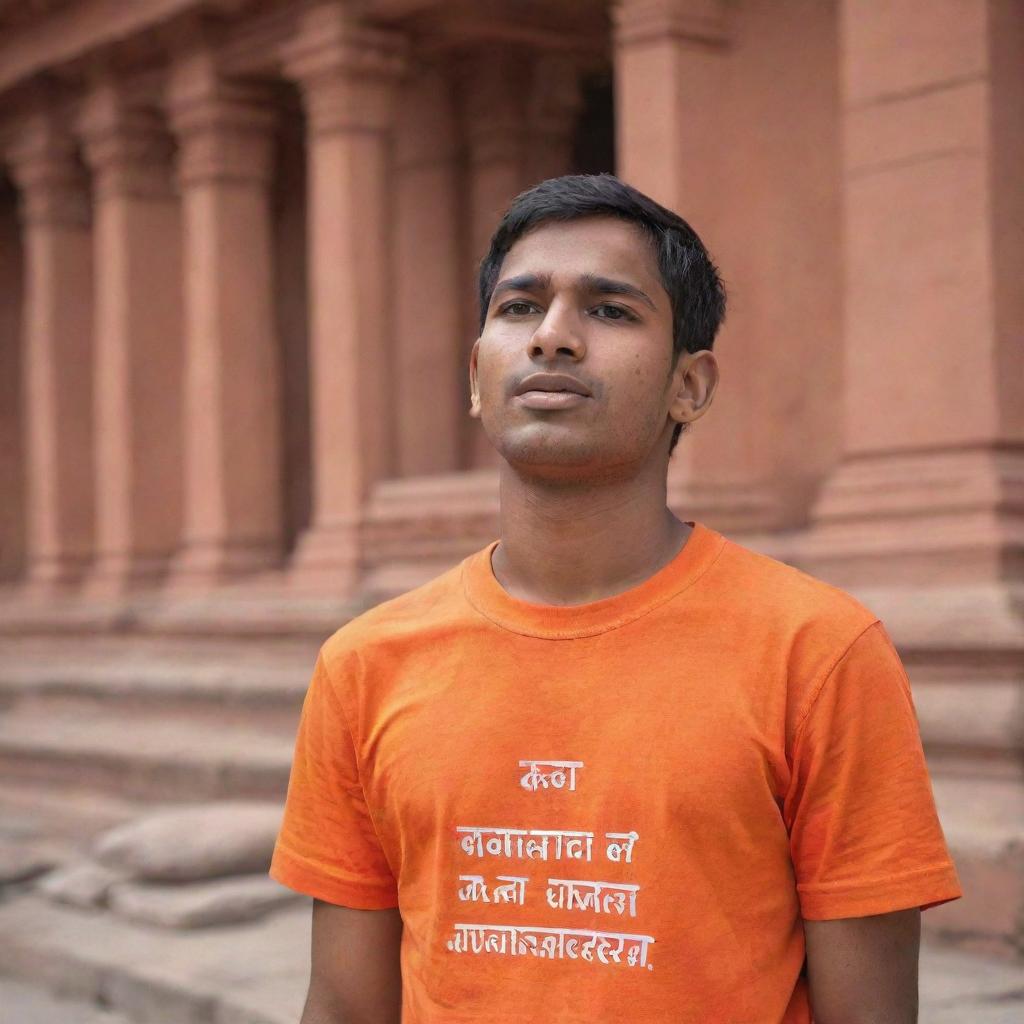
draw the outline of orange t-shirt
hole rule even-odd
[[[745,549],[698,523],[678,556],[646,581],[620,594],[581,606],[541,606],[513,598],[496,581],[489,562],[497,540],[437,578],[350,621],[323,645],[303,708],[286,808],[271,868],[275,880],[321,900],[356,908],[401,908],[403,1020],[407,1024],[677,1022],[681,1024],[803,1024],[810,1021],[802,921],[854,917],[949,902],[962,894],[937,816],[907,678],[882,624],[852,597],[783,564]]]

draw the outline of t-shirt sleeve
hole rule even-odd
[[[792,776],[784,807],[802,914],[808,921],[867,916],[916,907],[924,909],[959,898],[963,893],[938,818],[909,684],[904,668],[881,622],[876,622],[860,634],[811,693],[809,706],[797,725],[792,747]]]
[[[298,729],[283,818],[272,857],[270,876],[287,887],[330,903],[360,909],[384,909],[398,906],[396,881],[385,856],[366,801],[351,732],[321,652],[305,698]]]

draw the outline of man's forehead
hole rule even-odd
[[[578,277],[582,275],[623,277],[660,285],[661,281],[650,239],[638,225],[620,218],[604,217],[589,217],[566,221],[547,221],[530,230],[513,244],[506,255],[501,268],[501,276],[530,274]]]

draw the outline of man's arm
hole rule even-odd
[[[398,909],[362,910],[338,906],[314,899],[312,918],[311,971],[308,995],[300,1024],[400,1024],[401,1002],[400,944],[402,932],[402,921]]]
[[[920,909],[914,908],[874,916],[804,922],[810,997],[816,1024],[918,1024],[918,965],[920,938]]]

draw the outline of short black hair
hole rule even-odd
[[[615,217],[637,224],[651,241],[664,288],[670,297],[673,317],[673,367],[682,351],[694,352],[712,348],[716,334],[725,317],[726,294],[719,272],[698,235],[685,220],[613,175],[608,173],[593,175],[569,175],[545,180],[516,196],[497,228],[479,270],[480,329],[482,333],[490,301],[505,257],[516,241],[540,224],[601,216]],[[684,425],[676,423],[669,450],[671,455]]]

